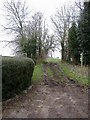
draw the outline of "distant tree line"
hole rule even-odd
[[[32,58],[35,62],[39,59],[42,59],[48,56],[49,51],[54,51],[56,47],[57,48],[61,51],[62,59],[62,61],[66,61],[78,64],[80,63],[80,57],[83,52],[83,58],[84,64],[88,64],[90,63],[89,59],[90,61],[90,2],[84,2],[82,6],[81,2],[77,3],[73,6],[69,6],[69,7],[64,6],[59,9],[57,9],[56,14],[53,16],[51,16],[51,20],[54,26],[54,34],[50,34],[42,13],[41,12],[37,12],[32,16],[30,18],[30,11],[28,11],[28,6],[27,8],[25,1],[23,4],[20,0],[16,2],[13,0],[8,1],[4,5],[4,6],[7,11],[6,19],[8,22],[8,23],[5,27],[4,25],[5,30],[9,30],[9,32],[15,34],[15,39],[10,42],[15,45],[16,48],[15,49],[16,54],[27,53],[27,57],[28,57]],[[60,47],[62,48],[58,48],[58,45],[62,46]],[[28,16],[29,14],[29,18]]]
[[[4,29],[9,31],[10,34],[15,35],[15,39],[9,42],[15,46],[15,48],[14,50],[16,54],[26,53],[28,58],[29,57],[32,58],[36,63],[37,59],[40,59],[44,58],[49,55],[48,54],[50,50],[54,50],[57,45],[55,41],[54,36],[53,34],[49,34],[49,31],[45,21],[42,13],[40,12],[36,12],[34,15],[30,16],[30,11],[29,11],[27,6],[26,3],[19,0],[17,2],[13,0],[11,0],[4,3],[5,10],[7,10],[6,14],[5,18],[6,16],[7,23],[5,27],[4,25]]]

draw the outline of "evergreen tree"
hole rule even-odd
[[[90,2],[84,2],[84,8],[82,12],[81,11],[80,19],[78,23],[78,40],[80,44],[79,48],[81,53],[83,52],[84,58],[84,64],[90,64]]]
[[[77,38],[77,27],[75,22],[73,22],[71,28],[69,30],[68,40],[69,54],[69,61],[71,57],[72,58],[74,63],[78,63],[80,59],[79,48],[79,44]]]

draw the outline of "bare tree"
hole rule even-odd
[[[36,49],[35,47],[37,54],[37,58],[39,56],[40,57],[41,56],[42,44],[42,28],[43,18],[43,14],[41,12],[37,12],[37,14],[36,12],[32,18],[33,18],[32,22],[33,30],[34,35],[33,33],[35,42],[36,45]]]
[[[43,25],[42,27],[43,23],[43,14],[41,12],[37,12],[36,16],[37,20],[37,35],[38,49],[38,56],[40,57],[41,56],[42,44],[42,31],[43,27],[42,29]]]
[[[5,27],[4,25],[4,29],[9,31],[11,33],[16,35],[17,37],[13,40],[10,42],[14,41],[12,42],[16,44],[22,43],[21,44],[22,47],[25,41],[24,31],[24,27],[27,21],[26,20],[29,13],[28,10],[28,6],[27,8],[26,3],[19,0],[17,2],[13,0],[9,0],[11,1],[7,1],[4,3],[4,7],[6,11],[6,17],[5,15],[7,23]],[[18,41],[19,40],[21,41]],[[17,49],[17,46],[16,47]]]
[[[45,57],[47,57],[49,52],[50,51],[54,51],[55,49],[56,47],[57,49],[57,40],[56,42],[55,37],[52,33],[52,35],[50,35],[47,27],[46,28],[45,20],[44,22],[44,26],[42,40],[42,46],[44,51]]]
[[[62,10],[57,10],[57,11],[54,17],[51,17],[51,19],[53,23],[54,24],[56,37],[57,37],[59,42],[60,42],[62,49],[62,60],[64,60],[64,47],[67,34],[68,24],[70,19],[70,15],[67,15],[66,8],[64,7],[62,8],[60,9]]]
[[[30,21],[27,27],[26,28],[26,37],[28,41],[26,42],[28,43],[30,42],[32,44],[33,48],[35,51],[33,53],[35,58],[35,56],[36,56],[41,59],[43,57],[48,55],[49,50],[54,50],[57,44],[55,41],[54,36],[55,35],[49,35],[48,28],[46,28],[46,25],[44,21],[43,22],[43,17],[42,13],[38,12],[37,13],[36,12],[32,18],[32,19],[31,23]],[[30,46],[29,49],[30,51]]]
[[[83,1],[82,3],[82,0],[78,0],[80,1],[75,1],[75,6],[76,4],[77,8],[81,9],[79,10],[82,11],[83,9],[83,4],[84,0]]]
[[[65,5],[64,7],[61,7],[61,9],[57,9],[56,14],[52,17],[51,18],[52,22],[54,25],[55,30],[55,34],[58,40],[61,45],[62,51],[62,60],[67,59],[65,57],[67,56],[68,58],[68,53],[65,52],[68,52],[68,31],[71,25],[72,21],[75,21],[76,20],[76,16],[75,12],[76,14],[76,9],[72,6],[71,6],[68,8],[67,9]]]
[[[26,48],[28,53],[28,57],[33,57],[31,58],[36,59],[36,57],[40,57],[42,48],[42,29],[43,15],[41,12],[37,12],[31,17],[33,18],[29,21],[27,26],[25,26],[25,33],[27,41],[26,42],[28,49]]]
[[[43,47],[45,54],[46,58],[48,55],[49,51],[54,51],[57,45],[55,41],[54,35],[47,35],[46,39],[43,41]]]

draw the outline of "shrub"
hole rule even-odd
[[[31,80],[33,73],[34,67],[34,63],[30,58],[26,58],[22,57],[23,58],[17,57],[3,57],[2,60],[2,99],[5,100],[9,99],[9,98],[13,97],[17,94],[18,94],[22,91],[24,90],[31,85]]]

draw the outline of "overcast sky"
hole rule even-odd
[[[34,13],[38,11],[43,13],[44,15],[45,20],[46,18],[47,24],[48,24],[50,29],[52,29],[52,25],[50,20],[50,16],[55,14],[56,8],[58,8],[64,5],[64,4],[68,5],[70,4],[74,4],[72,3],[76,0],[26,0],[26,2],[33,14]],[[7,56],[12,54],[11,49],[10,45],[9,47],[4,47],[3,49],[3,43],[0,43],[0,54]],[[0,25],[2,24],[4,25],[6,21],[5,20],[3,17],[3,15],[4,15],[6,11],[3,10],[3,4],[5,0],[0,0]],[[0,40],[8,40],[10,39],[9,35],[7,35],[5,31],[0,27]],[[53,55],[56,57],[59,57],[60,55],[60,53],[59,52],[55,52]]]

